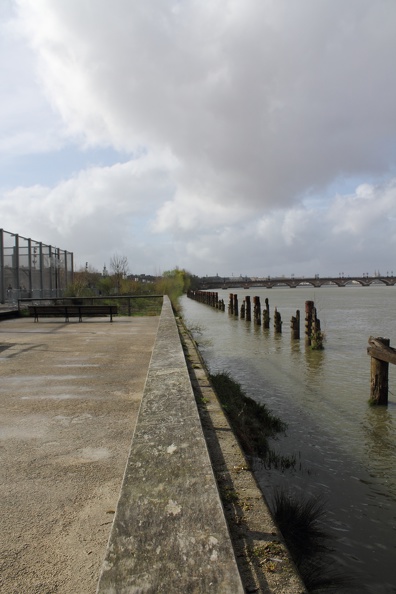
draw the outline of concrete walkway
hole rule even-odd
[[[0,329],[0,591],[5,594],[93,594],[96,589],[117,502],[160,318],[116,318],[112,324],[106,319],[91,318],[83,322],[44,319],[37,323],[28,318],[1,321]]]

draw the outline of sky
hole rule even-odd
[[[161,274],[178,266],[200,276],[353,275],[396,272],[396,0],[115,0],[0,0],[0,228],[73,252],[76,270],[88,264],[99,271],[116,255],[126,256],[131,273]]]

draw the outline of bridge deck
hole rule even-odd
[[[346,277],[342,276],[336,277],[325,277],[321,278],[318,276],[310,278],[308,277],[276,277],[272,278],[270,277],[258,279],[240,278],[218,278],[202,279],[200,287],[201,290],[232,289],[237,288],[247,288],[261,287],[270,288],[286,286],[293,288],[308,286],[318,287],[329,286],[345,287],[351,285],[367,287],[371,285],[380,284],[393,287],[396,283],[396,277],[392,276],[372,277],[365,276],[359,277]]]

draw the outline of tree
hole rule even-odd
[[[65,292],[65,296],[76,297],[88,297],[96,294],[98,282],[101,276],[99,272],[93,267],[87,263],[85,266],[74,272],[74,276],[73,283],[69,284]]]
[[[185,270],[177,267],[173,270],[163,272],[162,279],[157,284],[158,291],[163,294],[167,294],[171,300],[174,307],[177,308],[177,301],[179,297],[189,289],[191,281],[191,274]]]
[[[110,267],[113,272],[113,276],[118,294],[122,293],[121,292],[121,284],[123,279],[127,276],[128,272],[128,261],[127,257],[118,254],[114,254],[110,260]]]

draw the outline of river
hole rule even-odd
[[[396,593],[396,365],[389,365],[389,403],[387,407],[371,407],[368,403],[370,392],[370,358],[367,353],[369,335],[389,337],[391,346],[396,347],[396,288],[380,286],[361,287],[352,286],[343,288],[324,287],[312,288],[235,289],[230,292],[238,293],[239,307],[246,295],[260,296],[262,309],[267,296],[270,304],[271,323],[269,331],[183,296],[181,303],[186,325],[192,329],[210,373],[226,371],[241,384],[248,395],[262,403],[288,424],[286,435],[280,435],[272,445],[280,454],[296,456],[297,464],[293,470],[281,471],[258,468],[258,480],[266,496],[279,486],[292,492],[314,495],[326,501],[326,524],[333,537],[334,561],[342,573],[351,576],[359,586],[358,591],[373,594]],[[324,351],[313,351],[304,344],[304,306],[306,300],[314,300],[325,336]],[[298,308],[301,313],[301,341],[291,340],[290,320]],[[274,335],[273,322],[274,306],[281,313],[283,323],[282,334]],[[219,294],[228,306],[229,291],[223,289]]]

